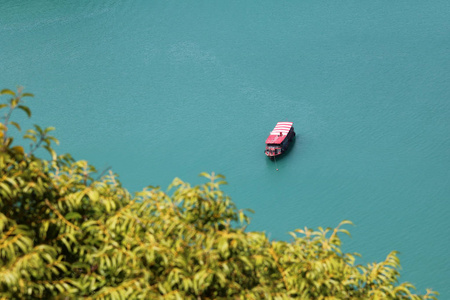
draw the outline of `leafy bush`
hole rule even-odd
[[[57,156],[51,145],[58,140],[48,134],[53,128],[43,129],[35,125],[35,129],[27,131],[23,137],[32,141],[28,152],[21,146],[13,146],[13,138],[7,133],[11,125],[21,130],[20,125],[9,119],[18,108],[31,117],[30,109],[24,104],[24,99],[33,95],[19,91],[2,90],[0,94],[10,97],[9,102],[0,105],[5,113],[0,129],[0,299],[48,299],[52,298],[73,299],[210,299],[225,298],[248,299],[436,299],[436,292],[428,291],[426,295],[415,295],[411,283],[398,283],[400,263],[395,252],[390,253],[385,261],[364,266],[355,264],[355,254],[342,253],[340,234],[349,234],[342,226],[352,223],[344,220],[337,228],[314,231],[306,228],[294,230],[292,242],[270,241],[263,232],[246,232],[249,217],[241,210],[237,210],[232,201],[219,188],[225,183],[223,175],[202,173],[208,182],[198,186],[192,186],[176,177],[166,194],[158,188],[148,187],[131,196],[111,171],[96,176],[96,169],[85,161],[76,161],[69,155]],[[42,146],[52,155],[49,161],[35,156],[34,152]]]

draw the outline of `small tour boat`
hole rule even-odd
[[[293,124],[293,122],[278,122],[275,127],[270,133],[270,134],[266,140],[266,144],[265,153],[268,157],[273,158],[282,154],[288,149],[290,142],[294,139],[295,135]]]

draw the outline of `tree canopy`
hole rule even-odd
[[[436,299],[437,293],[430,290],[424,295],[415,294],[412,284],[399,282],[400,263],[396,251],[389,253],[384,261],[365,265],[355,264],[357,254],[343,253],[341,246],[341,234],[349,234],[345,227],[352,222],[344,221],[335,228],[299,229],[292,231],[292,241],[272,241],[262,232],[246,231],[250,219],[244,210],[238,210],[231,200],[221,189],[221,185],[226,183],[222,175],[202,173],[206,183],[193,186],[175,177],[167,192],[150,186],[133,195],[126,190],[112,171],[99,172],[85,161],[76,161],[69,154],[57,155],[52,146],[58,140],[50,135],[53,128],[44,129],[36,125],[22,136],[31,141],[29,150],[14,144],[10,132],[13,125],[20,132],[21,126],[10,118],[20,109],[31,118],[31,112],[24,101],[33,96],[20,88],[15,92],[6,88],[0,92],[0,96],[8,101],[0,105],[1,120],[0,133],[0,299],[218,299],[222,298],[245,299]],[[35,151],[39,148],[47,149],[51,158],[47,160],[36,156]]]

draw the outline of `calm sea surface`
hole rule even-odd
[[[15,1],[2,0],[0,14],[0,89],[22,85],[37,96],[29,101],[34,115],[31,122],[58,128],[55,134],[61,141],[58,152],[71,152],[75,158],[88,160],[100,170],[110,165],[131,192],[149,185],[167,186],[175,176],[193,183],[203,182],[196,176],[202,171],[226,174],[229,185],[225,189],[239,207],[255,209],[250,230],[266,231],[272,239],[289,239],[287,232],[301,227],[335,226],[344,218],[353,221],[352,238],[344,237],[344,250],[362,253],[361,263],[383,260],[391,250],[401,251],[402,281],[410,281],[423,293],[428,286],[442,293],[440,299],[450,299],[450,1],[424,1],[265,1]],[[293,120],[298,137],[289,154],[275,164],[263,155],[265,139],[277,121]]]

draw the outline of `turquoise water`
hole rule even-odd
[[[57,128],[56,135],[61,141],[58,152],[70,152],[78,159],[87,159],[99,169],[111,166],[131,192],[151,184],[166,187],[175,176],[196,184],[202,181],[196,176],[203,171],[226,174],[229,185],[225,189],[239,207],[255,209],[250,230],[264,230],[274,239],[290,239],[286,232],[302,227],[335,226],[343,219],[353,220],[352,238],[344,238],[344,250],[363,254],[362,262],[380,261],[392,250],[401,251],[402,281],[410,281],[423,293],[427,287],[440,291],[442,300],[450,298],[450,138],[450,1],[245,1],[85,1],[3,1],[0,13],[0,89],[23,85],[37,96],[29,102],[34,114],[31,122]],[[295,121],[297,139],[289,154],[275,164],[263,155],[265,139],[277,121]]]

